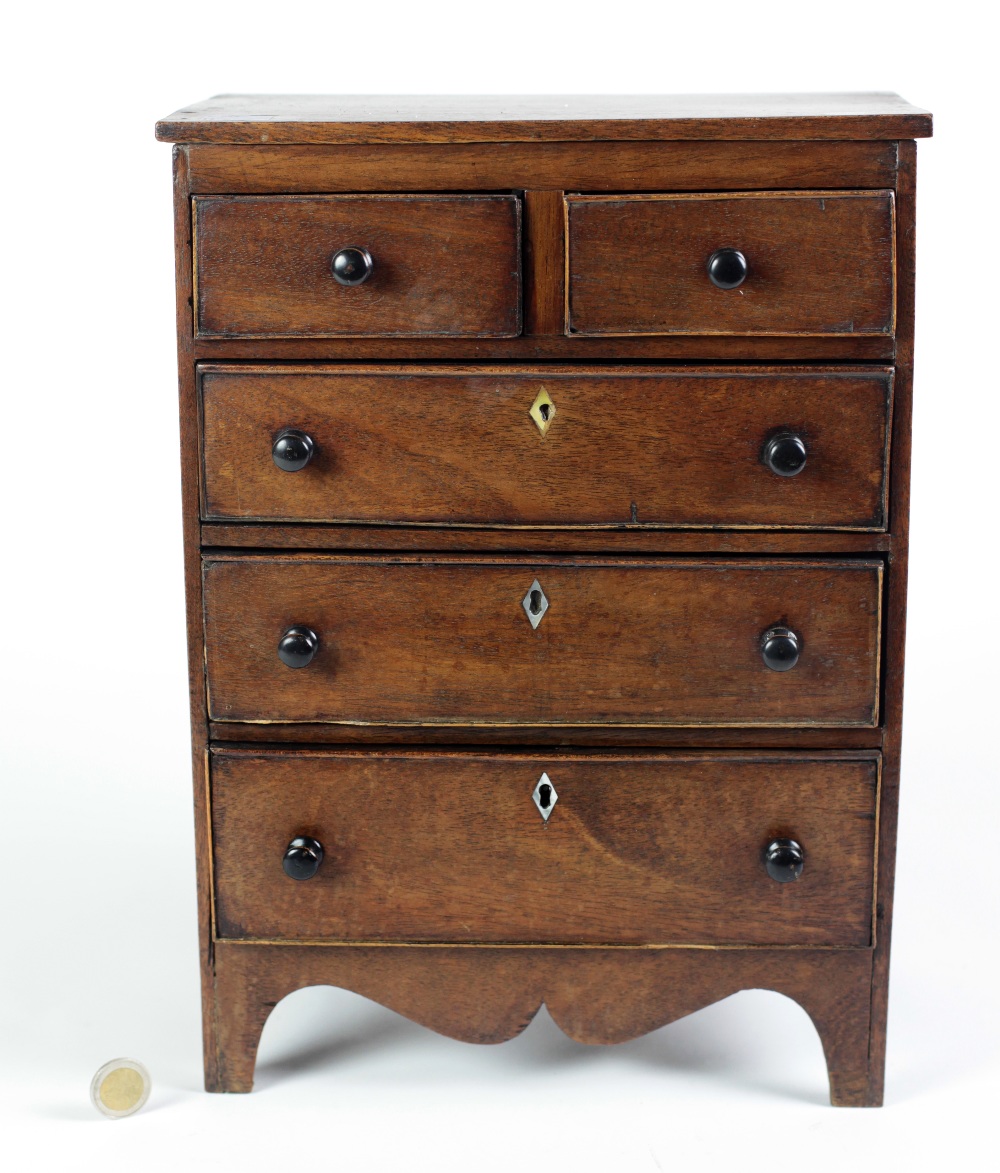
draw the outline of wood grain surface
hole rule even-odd
[[[785,757],[573,757],[214,751],[211,759],[217,927],[220,937],[397,941],[868,946],[871,942],[877,762]],[[799,841],[807,860],[800,880],[782,885],[769,878],[762,858],[768,843],[781,835]],[[286,845],[299,834],[319,839],[326,855],[316,877],[292,881],[280,867]],[[530,797],[544,770],[558,796],[546,823]]]
[[[524,195],[525,229],[525,311],[524,332],[529,335],[560,335],[565,333],[565,243],[563,195],[559,190],[525,190]]]
[[[545,525],[644,524],[667,526],[877,529],[884,525],[891,370],[797,371],[598,369],[417,368],[412,365],[390,369],[204,367],[201,376],[204,459],[204,517],[213,520]],[[777,477],[761,460],[767,438],[784,428],[802,436],[809,450],[805,468],[795,477]],[[286,426],[307,432],[317,451],[304,470],[284,473],[271,458],[272,439]],[[543,436],[528,411],[543,390],[555,407]]]
[[[916,143],[899,143],[900,169],[898,181],[899,331],[898,376],[900,392],[899,409],[893,420],[893,455],[890,521],[894,537],[886,596],[885,680],[884,693],[885,744],[888,753],[881,802],[876,915],[877,945],[873,959],[869,1096],[873,1102],[882,1102],[887,1036],[890,953],[901,776],[907,604],[908,550],[910,507],[910,466],[912,438],[916,221]],[[939,535],[939,544],[944,548],[945,535]]]
[[[512,196],[196,197],[194,203],[196,324],[198,334],[230,336],[402,335],[513,336],[520,331],[520,201]],[[374,273],[364,284],[353,287],[339,286],[330,273],[332,255],[344,247],[366,247],[374,261]]]
[[[584,334],[892,334],[894,326],[895,282],[893,192],[820,192],[598,197],[567,197],[568,265],[568,316],[571,331]],[[743,252],[750,272],[738,289],[719,289],[709,280],[705,266],[714,250],[730,247]]]
[[[897,162],[896,142],[813,142],[804,150],[801,143],[787,141],[603,142],[535,142],[492,144],[424,144],[285,146],[196,145],[184,148],[189,160],[191,190],[196,193],[285,193],[544,190],[582,192],[619,191],[712,191],[802,188],[884,188],[894,185]]]
[[[638,95],[314,95],[222,94],[179,110],[157,123],[156,134],[160,141],[242,143],[510,142],[527,140],[796,139],[896,139],[930,135],[932,116],[893,93],[869,93]]]
[[[892,534],[867,531],[738,530],[663,529],[629,523],[607,527],[545,528],[406,525],[408,526],[305,523],[262,523],[244,521],[224,523],[205,523],[201,526],[202,544],[207,550],[215,548],[402,552],[463,552],[604,554],[639,553],[790,555],[874,554],[891,550]]]
[[[210,741],[235,745],[363,747],[506,748],[522,746],[566,748],[583,747],[596,751],[613,747],[650,748],[785,749],[836,750],[846,752],[880,749],[885,739],[882,727],[829,726],[813,728],[769,726],[723,727],[694,726],[546,725],[370,725],[307,723],[264,723],[212,721],[208,724]]]
[[[216,720],[414,724],[565,725],[876,725],[882,565],[874,562],[704,561],[666,559],[656,562],[539,559],[213,555],[204,561],[209,716]],[[789,624],[802,638],[802,658],[789,672],[772,672],[761,661],[760,635],[774,624]],[[277,643],[286,629],[303,623],[319,634],[320,650],[308,667],[290,670],[277,658]],[[534,630],[521,604],[537,577],[550,605]]]
[[[473,362],[530,364],[539,362],[644,363],[714,362],[719,363],[893,363],[897,347],[893,335],[802,335],[798,336],[738,335],[523,335],[507,338],[420,336],[384,336],[265,338],[198,336],[193,347],[196,360],[212,362],[232,361],[254,363],[319,361],[324,362]]]
[[[881,1091],[872,1089],[868,1042],[871,951],[858,949],[541,948],[346,946],[314,947],[217,941],[212,982],[205,991],[215,1014],[211,1050],[207,1053],[206,1086],[213,1091],[250,1092],[258,1041],[267,1017],[281,998],[305,985],[330,984],[353,990],[449,1037],[477,1043],[498,1043],[522,1033],[543,1003],[558,1026],[577,1042],[601,1045],[632,1039],[739,991],[760,988],[776,991],[797,1001],[810,1016],[823,1042],[833,1104],[859,1106],[881,1103]],[[773,1041],[776,1071],[783,1061],[782,1040]]]

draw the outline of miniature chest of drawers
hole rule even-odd
[[[281,997],[309,983],[345,986],[453,1038],[494,1043],[519,1033],[543,1003],[570,1037],[598,1044],[629,1039],[747,987],[779,991],[804,1006],[823,1040],[834,1104],[881,1103],[901,729],[913,331],[915,138],[930,134],[930,116],[891,94],[735,98],[353,98],[224,96],[181,110],[156,128],[174,147],[178,327],[206,1080],[209,1090],[249,1091],[262,1024]]]

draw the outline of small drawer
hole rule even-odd
[[[195,301],[197,334],[207,337],[396,336],[422,335],[508,337],[520,333],[520,202],[515,196],[399,196],[194,196]]]
[[[588,335],[669,334],[724,335],[892,335],[895,312],[894,200],[892,191],[819,191],[606,197],[576,196],[567,197],[569,332]]]
[[[527,370],[203,366],[200,378],[203,434],[203,515],[206,519],[514,526],[671,526],[884,529],[892,371],[868,368],[787,371],[536,368]]]
[[[879,761],[804,754],[555,756],[410,753],[214,751],[211,756],[213,851],[217,931],[222,938],[490,943],[870,946],[871,938]]]
[[[768,561],[478,558],[218,554],[204,560],[204,586],[209,713],[213,720],[409,725],[874,726],[877,722],[881,563],[865,561]]]

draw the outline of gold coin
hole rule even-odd
[[[141,1063],[128,1059],[117,1059],[103,1065],[93,1078],[91,1085],[91,1099],[98,1111],[111,1118],[119,1118],[133,1114],[141,1109],[147,1101],[151,1088],[151,1081],[148,1073]]]

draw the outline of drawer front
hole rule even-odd
[[[324,555],[220,556],[206,558],[204,572],[209,710],[213,720],[445,725],[709,725],[874,726],[877,722],[881,565],[874,562],[781,562],[564,560],[340,557]],[[763,662],[762,640],[776,626],[794,631],[800,653],[792,670],[774,671]],[[291,668],[279,658],[278,643],[295,626],[311,631],[312,660]],[[293,651],[307,646],[291,636]]]
[[[620,525],[877,529],[885,526],[886,469],[892,375],[887,369],[746,372],[681,370],[660,371],[411,369],[407,368],[343,368],[203,367],[201,377],[204,458],[203,505],[206,519],[502,525]],[[769,444],[787,433],[803,443],[806,463],[793,475],[778,475],[766,462]],[[306,434],[314,447],[307,464],[290,470],[275,463],[275,445],[288,428]]]
[[[214,752],[211,769],[217,928],[220,936],[237,938],[622,944],[870,945],[871,938],[878,762],[810,757],[806,755],[546,758],[525,756],[303,753]],[[766,870],[766,850],[776,839],[791,839],[803,852],[800,878],[777,883]],[[282,870],[286,847],[299,836],[321,844],[323,860],[311,878],[293,879]],[[550,787],[547,821],[533,798],[544,771]]]
[[[568,197],[569,323],[571,332],[586,334],[812,335],[887,335],[894,331],[895,279],[893,192],[879,191],[613,197]],[[738,250],[746,264],[746,276],[738,286],[721,289],[709,277],[708,260],[719,250]]]
[[[194,197],[196,324],[199,335],[260,337],[433,335],[507,337],[520,333],[520,203],[514,196],[407,196]],[[371,260],[371,274],[359,284],[343,285],[334,277],[333,258],[344,249],[366,250]],[[364,271],[355,263],[346,277],[355,280]]]

